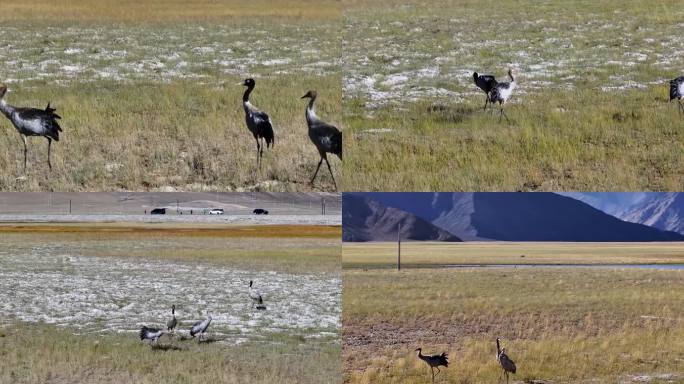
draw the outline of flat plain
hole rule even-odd
[[[475,1],[467,0],[409,1],[351,1],[346,2],[344,21],[343,101],[346,125],[345,148],[347,156],[346,190],[494,191],[573,190],[591,191],[622,190],[679,190],[684,184],[684,118],[669,101],[669,80],[683,75],[684,41],[680,33],[684,12],[678,1],[647,2],[638,0],[620,1]],[[511,122],[499,121],[498,112],[483,112],[485,94],[473,84],[472,72],[495,75],[499,81],[508,81],[506,69],[513,68],[518,85],[506,110]]]
[[[341,325],[340,228],[327,226],[189,226],[185,224],[148,225],[98,224],[97,225],[47,224],[3,227],[0,257],[0,383],[147,382],[193,383],[208,382],[242,383],[246,381],[260,383],[336,383],[341,381]],[[175,304],[179,325],[175,337],[162,336],[156,349],[138,340],[137,332],[142,325],[162,327],[169,318],[171,304]],[[208,315],[214,318],[208,333],[208,342],[198,343],[187,335],[190,325]],[[247,294],[249,281],[253,279],[267,306],[267,311],[255,311]]]
[[[47,171],[47,140],[29,137],[29,166],[24,174],[21,139],[9,121],[3,118],[0,127],[6,133],[0,136],[0,189],[26,191],[96,191],[105,190],[186,191],[317,191],[334,189],[329,174],[321,172],[313,187],[308,183],[320,157],[309,140],[304,114],[306,103],[299,98],[312,88],[321,95],[317,104],[319,117],[339,124],[341,118],[340,43],[339,35],[341,11],[338,2],[288,1],[275,5],[267,1],[228,1],[219,3],[207,0],[152,2],[79,0],[59,3],[38,0],[1,2],[0,8],[0,54],[7,59],[0,63],[1,81],[11,89],[5,98],[11,105],[43,108],[49,101],[62,117],[63,134],[53,148],[53,172]],[[240,81],[252,76],[258,81],[251,102],[270,114],[276,134],[275,147],[265,152],[260,174],[256,173],[256,144],[245,124]],[[331,160],[339,179],[341,163]]]
[[[430,370],[416,355],[415,349],[421,346],[426,354],[448,352],[452,363],[437,376],[437,383],[475,383],[496,382],[501,372],[495,360],[495,338],[500,337],[508,353],[518,366],[518,373],[510,377],[513,383],[677,383],[684,382],[684,355],[679,347],[683,341],[684,301],[679,293],[684,287],[684,273],[670,264],[684,262],[681,243],[677,249],[671,244],[636,244],[632,245],[602,244],[470,244],[445,246],[450,252],[440,251],[436,244],[411,243],[402,245],[402,259],[407,262],[401,272],[389,269],[395,260],[382,255],[395,255],[396,249],[388,244],[343,244],[343,334],[345,383],[430,383]],[[519,261],[521,253],[532,262],[567,264],[566,266],[522,268],[504,265]],[[615,264],[664,263],[661,269],[597,266]],[[473,264],[466,268],[440,268],[443,263]],[[482,263],[502,264],[495,267],[477,267]],[[572,266],[594,262],[597,267]]]

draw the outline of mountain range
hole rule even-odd
[[[377,201],[368,197],[345,193],[343,197],[343,241],[355,242],[370,241],[393,241],[397,239],[397,229],[401,224],[401,239],[416,240],[449,241],[461,241],[461,239],[417,216],[397,208],[388,207]]]
[[[684,235],[672,231],[659,229],[637,222],[629,222],[613,216],[575,197],[550,193],[392,193],[344,193],[343,198],[343,237],[345,241],[394,241],[398,224],[402,223],[402,238],[413,240],[436,240],[463,241],[486,240],[509,241],[580,241],[584,242],[631,241],[684,241]],[[666,223],[669,227],[680,216],[665,213],[655,199],[638,210],[632,212],[630,217],[647,216],[659,223]],[[647,196],[638,201],[648,201]],[[626,196],[617,196],[617,201]],[[672,199],[679,200],[675,194]]]
[[[578,199],[596,208],[623,220],[647,225],[655,228],[684,234],[684,193],[678,192],[648,192],[638,193],[616,192],[614,193],[564,193],[564,195]]]

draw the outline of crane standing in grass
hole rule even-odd
[[[680,114],[684,114],[684,106],[681,101],[684,96],[684,76],[680,76],[670,81],[670,101],[677,99],[678,106],[678,110]]]
[[[515,78],[511,69],[509,69],[508,74],[511,80],[510,82],[499,82],[494,86],[490,92],[489,96],[489,100],[492,104],[498,102],[500,105],[500,115],[499,122],[501,121],[502,117],[506,117],[507,122],[511,123],[510,122],[504,110],[504,106],[505,104],[511,96],[513,91],[516,87],[517,83],[516,84]]]
[[[309,90],[301,99],[309,98],[310,100],[307,106],[305,114],[308,127],[308,133],[309,137],[318,150],[320,156],[320,160],[310,183],[313,184],[322,163],[325,160],[336,190],[337,188],[336,183],[327,157],[327,153],[336,154],[342,161],[342,133],[338,128],[319,119],[315,112],[314,104],[318,93],[314,90]]]
[[[422,348],[418,348],[414,351],[418,351],[418,358],[426,362],[431,369],[432,377],[432,383],[434,383],[436,374],[435,375],[434,369],[437,368],[437,374],[440,373],[439,365],[440,366],[448,367],[448,355],[444,352],[440,355],[422,355]]]
[[[475,85],[483,91],[486,95],[486,100],[483,111],[484,109],[485,111],[490,100],[490,93],[492,90],[498,83],[494,76],[490,75],[481,75],[474,71],[473,76]]]
[[[246,124],[256,141],[257,147],[257,173],[260,169],[261,159],[263,153],[264,146],[269,147],[274,146],[274,133],[271,121],[268,115],[264,112],[259,110],[249,102],[249,97],[255,86],[255,79],[249,78],[244,81],[243,86],[246,86],[247,88],[243,96],[243,105],[246,116]]]
[[[55,113],[56,109],[50,107],[49,103],[44,110],[34,108],[14,107],[7,103],[4,97],[8,89],[6,85],[0,83],[0,111],[10,120],[21,136],[24,147],[24,172],[26,171],[27,159],[27,136],[44,136],[48,141],[48,161],[49,169],[52,170],[51,161],[51,146],[52,140],[59,141],[59,132],[62,130],[57,121],[62,118]]]
[[[172,305],[172,318],[167,321],[167,330],[170,332],[175,332],[175,328],[177,325],[177,320],[175,316],[175,305],[176,304]]]
[[[506,383],[508,384],[509,378],[509,373],[515,374],[517,369],[515,363],[507,356],[505,348],[500,348],[500,338],[496,338],[496,344],[497,352],[496,359],[502,370],[498,380],[501,380],[501,374],[505,375]]]
[[[207,319],[203,321],[199,321],[194,324],[193,325],[190,330],[190,333],[191,337],[195,337],[195,335],[199,334],[198,340],[198,344],[201,341],[212,320],[212,316],[208,315]]]

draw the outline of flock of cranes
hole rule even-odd
[[[491,75],[483,75],[476,72],[473,73],[473,80],[476,86],[486,93],[486,99],[484,109],[486,111],[488,104],[492,104],[499,103],[500,110],[499,117],[499,123],[503,117],[510,123],[510,122],[504,110],[504,106],[511,96],[517,85],[512,69],[508,69],[508,75],[511,82],[500,82],[496,80],[495,76]],[[684,106],[681,101],[684,96],[684,76],[681,76],[669,81],[670,89],[669,93],[671,102],[676,99],[678,103],[678,110],[680,114],[684,115]]]
[[[171,308],[171,317],[166,324],[166,330],[159,328],[142,326],[138,334],[141,341],[147,340],[151,342],[155,346],[163,335],[175,335],[175,331],[178,325],[178,321],[175,314],[176,308],[174,303]],[[208,314],[207,318],[203,320],[195,322],[189,329],[189,335],[193,338],[197,336],[197,343],[201,342],[204,338],[207,331],[213,319],[211,314]],[[249,291],[248,295],[252,302],[252,309],[256,303],[258,310],[265,310],[266,308],[263,302],[263,297],[253,288],[253,281],[249,280]]]
[[[504,376],[507,384],[509,381],[509,374],[515,374],[517,369],[515,364],[506,353],[506,349],[500,347],[500,338],[496,338],[496,361],[501,369],[499,377],[500,382]],[[434,384],[435,380],[435,376],[441,372],[439,368],[441,366],[447,368],[449,364],[448,358],[448,354],[444,352],[437,355],[422,355],[422,348],[417,348],[418,356],[419,359],[424,361],[430,368],[432,376],[432,383]],[[437,368],[437,373],[433,372]]]
[[[42,136],[48,140],[48,161],[49,169],[52,170],[50,154],[52,141],[59,141],[59,134],[62,130],[57,120],[62,118],[55,113],[56,109],[50,107],[49,102],[45,109],[17,107],[11,105],[3,98],[8,90],[6,85],[0,83],[0,110],[11,122],[21,136],[24,147],[24,172],[26,171],[27,157],[27,136]],[[317,95],[316,90],[310,90],[301,99],[310,99],[305,111],[305,116],[308,128],[308,135],[311,141],[319,152],[320,160],[310,183],[313,184],[322,163],[325,159],[336,190],[337,186],[326,154],[334,154],[342,161],[342,132],[336,127],[323,121],[316,115],[314,105]],[[267,113],[256,108],[250,101],[250,96],[256,85],[254,78],[248,78],[241,84],[247,88],[243,96],[243,104],[247,127],[256,141],[256,171],[259,172],[264,149],[273,148],[275,141],[275,134],[272,122]]]

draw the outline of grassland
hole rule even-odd
[[[0,383],[105,383],[129,382],[142,383],[245,383],[340,383],[340,344],[321,343],[301,344],[300,340],[282,340],[278,345],[246,344],[229,348],[215,344],[198,345],[194,342],[160,341],[161,345],[173,345],[180,350],[152,350],[129,335],[75,335],[70,331],[52,326],[17,323],[10,326],[0,326]]]
[[[677,190],[684,185],[684,122],[672,104],[668,105],[668,80],[682,75],[680,64],[684,56],[684,41],[678,32],[684,12],[676,1],[663,1],[656,4],[640,1],[571,1],[548,0],[532,2],[451,0],[398,2],[388,0],[380,2],[348,1],[345,14],[344,109],[347,131],[345,144],[350,172],[345,174],[345,189],[358,190]],[[498,122],[498,115],[483,112],[484,94],[472,83],[472,71],[493,74],[503,80],[507,67],[516,70],[518,86],[507,110],[512,123]]]
[[[203,263],[256,270],[273,270],[293,272],[337,272],[340,267],[340,243],[341,231],[340,227],[322,226],[267,226],[195,225],[191,227],[175,224],[90,224],[86,226],[75,224],[44,224],[0,225],[0,233],[6,246],[24,244],[49,244],[53,247],[67,250],[71,253],[92,256],[141,259],[154,259],[181,262]]]
[[[318,89],[321,98],[318,104],[319,116],[339,124],[341,111],[339,3],[302,1],[280,2],[275,6],[267,2],[224,2],[196,1],[180,6],[178,2],[127,2],[127,8],[115,1],[33,2],[12,1],[0,3],[0,54],[11,59],[0,64],[3,79],[12,92],[5,97],[12,105],[42,107],[50,101],[62,117],[63,135],[53,148],[53,172],[47,172],[45,139],[29,138],[29,168],[25,175],[22,168],[21,140],[8,120],[0,123],[6,134],[0,136],[0,167],[6,170],[0,177],[1,190],[35,191],[156,190],[230,191],[237,190],[289,191],[333,190],[329,175],[321,175],[314,186],[307,184],[318,162],[318,153],[309,141],[304,116],[305,103],[299,99],[308,89]],[[244,88],[238,83],[247,77],[257,78],[257,87],[252,96],[253,103],[270,114],[276,134],[275,147],[265,153],[260,175],[255,173],[255,143],[245,124],[241,101]],[[341,163],[333,163],[337,174],[341,173]]]
[[[502,242],[477,242],[455,243],[433,242],[404,242],[401,249],[402,267],[428,267],[442,265],[493,265],[520,264],[526,265],[553,264],[626,264],[684,264],[684,249],[681,243],[541,243],[527,242],[520,243]],[[377,243],[343,243],[343,267],[348,268],[396,268],[397,248],[396,243]]]
[[[343,326],[345,383],[430,383],[429,369],[415,355],[414,349],[420,347],[429,353],[448,352],[452,363],[437,379],[438,383],[474,383],[495,382],[500,374],[494,358],[496,337],[500,337],[519,369],[512,382],[586,383],[590,382],[649,383],[684,382],[684,356],[679,346],[684,340],[682,329],[684,301],[679,292],[684,286],[684,273],[674,270],[562,268],[492,268],[440,269],[408,268],[398,272],[385,269],[361,269],[370,265],[376,251],[370,246],[366,262],[348,263],[349,258],[360,261],[361,248],[344,247],[343,257]],[[557,244],[555,248],[558,258],[570,263],[576,262],[576,249]],[[521,245],[520,249],[530,254],[553,247],[541,245]],[[507,262],[506,251],[497,251],[503,263]],[[645,248],[646,261],[657,252]],[[518,253],[516,244],[500,245],[515,250],[507,253]],[[480,252],[474,245],[467,253],[476,254]],[[608,254],[599,245],[595,245],[599,254]],[[424,253],[435,251],[429,245]]]
[[[167,382],[172,383],[341,383],[340,300],[340,228],[327,226],[260,226],[103,223],[85,226],[78,224],[4,224],[0,230],[0,383],[107,383],[124,382],[147,383]],[[139,341],[135,332],[142,325],[161,326],[169,316],[168,307],[176,305],[179,324],[176,338],[161,338],[159,348],[152,348]],[[188,330],[193,321],[205,318],[208,312],[214,315],[208,342],[199,344],[189,339]],[[268,308],[265,312],[250,310],[246,283],[254,278]],[[310,289],[320,294],[315,302],[309,298]]]

